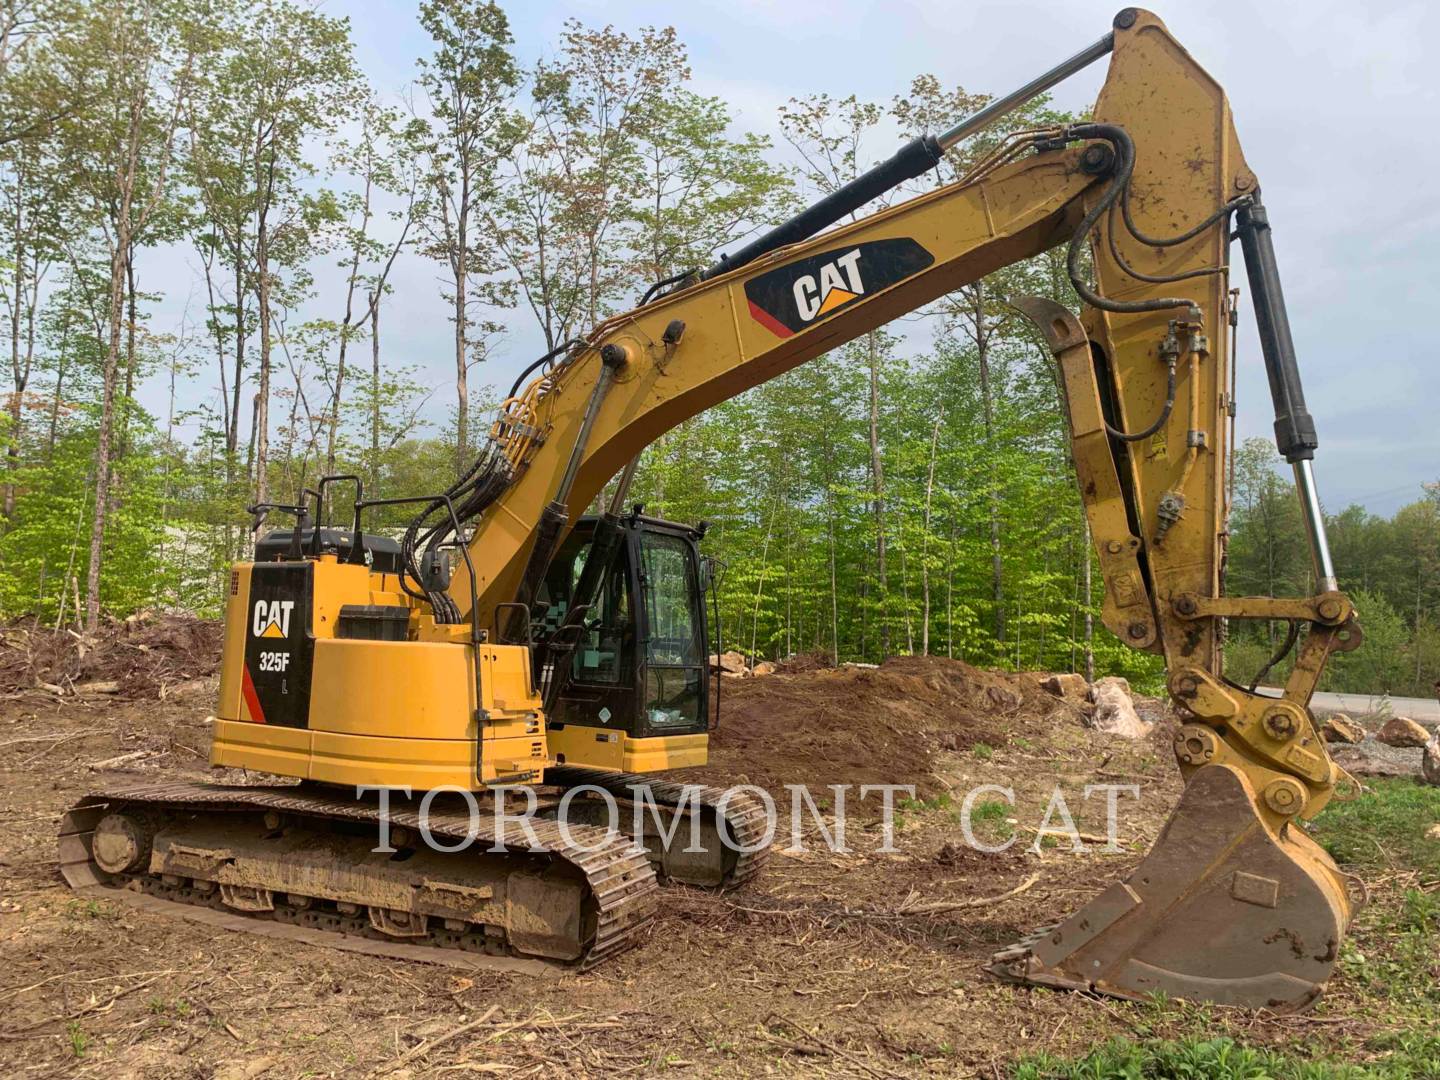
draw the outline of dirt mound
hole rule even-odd
[[[1003,747],[1015,737],[1063,723],[1079,723],[1079,710],[1041,689],[1041,676],[984,671],[959,661],[930,657],[896,657],[877,667],[823,667],[800,673],[779,672],[765,679],[724,681],[720,723],[710,742],[710,768],[717,776],[748,781],[781,793],[785,784],[807,784],[817,795],[827,784],[915,784],[920,798],[935,793],[938,786],[932,775],[932,759],[942,751],[965,751],[980,743]]]
[[[835,666],[828,653],[817,651],[813,651],[794,655],[776,664],[775,673],[782,674],[803,674],[821,670],[830,669]]]
[[[0,694],[34,690],[66,694],[92,692],[112,694],[126,698],[154,697],[173,685],[213,675],[218,671],[224,630],[221,623],[183,615],[145,615],[105,623],[93,634],[81,634],[68,630],[53,631],[28,620],[0,629]]]

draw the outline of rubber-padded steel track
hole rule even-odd
[[[727,789],[662,780],[649,775],[607,771],[577,766],[566,765],[546,768],[543,783],[564,788],[592,785],[604,789],[619,798],[633,798],[633,788],[648,788],[656,805],[677,807],[694,792],[699,804],[719,816],[721,803]],[[760,844],[769,829],[766,809],[762,801],[742,792],[731,796],[724,804],[724,817],[738,860],[725,876],[722,887],[730,887],[745,883],[759,874],[770,856],[770,844]]]
[[[127,806],[166,811],[275,811],[296,817],[377,825],[382,818],[377,804],[350,798],[341,792],[295,787],[237,787],[188,782],[117,784],[85,796],[62,817],[59,840],[60,867],[66,882],[76,889],[104,888],[106,894],[150,908],[179,908],[183,914],[194,914],[191,904],[122,889],[92,860],[90,836],[104,813]],[[578,825],[570,826],[568,838],[556,822],[535,817],[530,822],[537,845],[517,827],[505,831],[506,850],[566,860],[584,874],[598,911],[595,936],[573,967],[588,968],[629,946],[653,915],[658,888],[656,874],[643,849],[624,836],[607,837],[604,830]],[[496,840],[484,813],[472,820],[470,814],[432,808],[425,820],[431,834],[454,842],[469,837],[482,851]],[[416,959],[449,962],[443,949],[418,945],[345,940],[344,948],[390,956],[415,955]],[[297,934],[298,927],[244,916],[245,924],[273,936],[323,941],[340,935],[323,933]],[[419,831],[422,818],[410,808],[397,808],[393,802],[386,816],[391,823]],[[229,916],[224,925],[235,925]]]

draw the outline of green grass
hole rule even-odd
[[[1440,893],[1409,886],[1402,891],[1394,891],[1360,911],[1341,950],[1337,967],[1360,997],[1359,1012],[1398,1023],[1409,1018],[1432,1025],[1440,1007]],[[1425,835],[1440,819],[1440,789],[1404,778],[1374,780],[1356,800],[1332,803],[1314,820],[1313,835],[1343,867],[1371,880],[1394,871],[1418,871],[1421,883],[1440,879],[1440,841]],[[1439,1063],[1431,1075],[1440,1078]]]
[[[990,760],[993,756],[995,749],[988,744],[983,742],[976,742],[971,748],[974,756],[977,760],[986,761]]]
[[[948,793],[942,792],[932,798],[923,800],[909,797],[901,798],[896,805],[900,811],[942,810],[951,807],[952,799]]]
[[[1367,997],[1384,1004],[1377,1010],[1381,1015],[1398,1016],[1406,1014],[1424,1019],[1440,1015],[1440,895],[1408,888],[1398,909],[1389,908],[1363,914],[1342,948],[1338,963],[1341,971]]]
[[[997,800],[991,800],[973,806],[970,814],[972,822],[979,822],[1003,820],[1013,811],[1013,807],[1008,802]]]
[[[1369,1080],[1435,1080],[1440,1077],[1440,1036],[1407,1033],[1384,1036],[1360,1048],[1364,1063],[1348,1063],[1308,1053],[1287,1053],[1270,1049],[1245,1046],[1228,1037],[1142,1040],[1112,1039],[1081,1057],[1065,1059],[1043,1054],[1025,1058],[1011,1067],[1012,1080]]]
[[[1414,868],[1427,877],[1440,878],[1440,841],[1426,837],[1426,832],[1440,821],[1440,789],[1414,780],[1401,778],[1371,780],[1360,797],[1348,802],[1332,801],[1314,821],[1314,836],[1337,862],[1359,871],[1400,867]]]
[[[1310,1035],[1280,1048],[1248,1045],[1230,1036],[1250,1037],[1207,1007],[1157,997],[1130,1012],[1137,1038],[1115,1038],[1078,1057],[1030,1056],[1009,1066],[1013,1080],[1395,1080],[1440,1080],[1440,917],[1440,894],[1431,887],[1391,887],[1360,912],[1337,962],[1344,987],[1336,987],[1341,1014],[1371,1021],[1368,1029],[1381,1032],[1362,1039],[1341,1036],[1326,1046]],[[1312,835],[1346,869],[1374,880],[1402,872],[1401,885],[1418,878],[1422,886],[1440,879],[1440,842],[1425,835],[1440,819],[1440,790],[1406,779],[1374,780],[1357,800],[1331,803],[1313,822]]]
[[[64,914],[68,918],[74,920],[100,919],[109,920],[116,920],[119,916],[118,911],[107,902],[95,899],[84,900],[80,899],[72,899],[67,902]]]

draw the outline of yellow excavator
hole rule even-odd
[[[300,780],[298,784],[115,783],[82,799],[63,819],[59,857],[71,885],[209,919],[417,957],[452,950],[590,966],[629,943],[654,910],[659,879],[722,887],[752,878],[765,859],[760,801],[648,776],[706,763],[710,702],[704,533],[624,506],[637,455],[678,423],[1000,268],[1062,245],[1081,315],[1050,300],[1015,298],[1054,354],[1072,433],[1075,472],[1106,585],[1102,620],[1125,643],[1165,657],[1169,691],[1183,720],[1174,747],[1186,785],[1172,817],[1140,866],[1062,923],[997,955],[991,970],[1017,982],[1136,996],[1153,992],[1251,1007],[1302,1007],[1322,991],[1364,886],[1337,868],[1302,825],[1354,782],[1330,760],[1307,705],[1329,655],[1361,641],[1351,602],[1337,588],[1312,470],[1316,433],[1304,400],[1259,181],[1245,163],[1225,94],[1152,13],[1127,7],[1103,39],[944,133],[916,138],[894,156],[709,268],[656,284],[639,304],[535,362],[516,382],[473,465],[443,493],[367,499],[357,477],[326,477],[290,505],[254,509],[296,516],[231,571],[212,765]],[[1276,444],[1293,467],[1315,569],[1312,596],[1228,597],[1223,588],[1233,393],[1231,244],[1239,239],[1275,409]],[[1107,54],[1110,68],[1090,121],[1007,135],[960,180],[831,229],[874,198],[932,170],[952,147]],[[1280,697],[1265,697],[1223,675],[1224,628],[1235,619],[1285,620],[1296,661]],[[702,843],[671,843],[650,815],[641,843],[601,827],[606,795],[672,809],[701,829]],[[398,541],[363,530],[367,510],[408,503],[415,515]],[[496,800],[533,797],[533,827],[497,836]],[[325,527],[320,509],[354,485],[348,527]],[[583,514],[619,474],[604,511]]]

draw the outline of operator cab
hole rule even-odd
[[[599,519],[591,514],[580,518],[553,558],[535,606],[533,634],[539,650],[542,684],[556,678],[555,665],[569,665],[550,713],[550,728],[561,729],[568,723],[622,732],[631,739],[703,733],[709,728],[707,594],[709,565],[697,548],[704,530],[647,516],[637,510],[619,519],[621,537],[570,652],[550,647],[571,604],[591,550]]]

